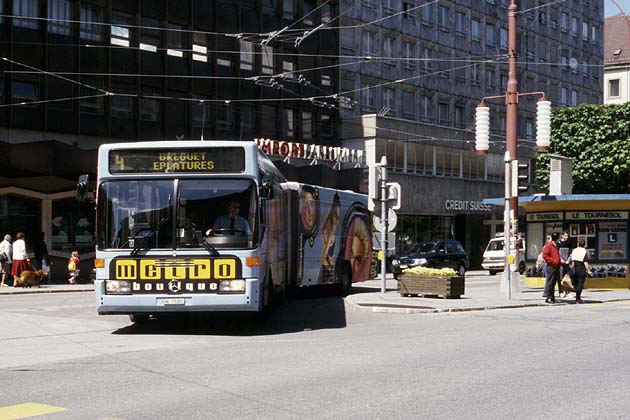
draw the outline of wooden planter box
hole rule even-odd
[[[426,295],[441,296],[444,298],[458,298],[465,293],[465,279],[463,276],[443,277],[413,276],[415,275],[403,275],[398,277],[398,291],[401,296],[420,295],[424,296]]]

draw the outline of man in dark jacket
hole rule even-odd
[[[564,231],[561,236],[558,242],[558,248],[561,260],[561,268],[559,276],[558,287],[559,297],[562,290],[561,282],[563,277],[567,274],[571,275],[571,271],[569,263],[569,257],[571,254],[571,249],[568,231]]]
[[[554,303],[556,302],[554,294],[555,283],[560,280],[560,274],[561,260],[557,244],[559,237],[558,232],[553,232],[551,236],[552,240],[545,245],[542,252],[544,261],[546,262],[546,280],[545,287],[546,303]]]

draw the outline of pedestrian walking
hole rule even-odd
[[[592,273],[589,268],[588,261],[588,253],[585,247],[585,240],[581,238],[578,242],[578,247],[573,250],[571,254],[571,258],[574,275],[574,284],[576,295],[575,303],[582,304],[583,302],[581,295],[587,275],[591,277]]]
[[[71,254],[70,258],[69,258],[67,267],[69,275],[68,282],[71,284],[76,284],[80,271],[78,267],[80,260],[78,251],[74,250]]]
[[[22,272],[31,268],[31,262],[26,250],[26,245],[24,240],[25,236],[23,232],[17,232],[16,236],[16,240],[12,243],[12,262],[11,273],[14,279],[13,284],[14,287],[17,287],[17,283],[16,278],[19,278]]]
[[[558,250],[560,255],[561,261],[561,266],[558,284],[557,282],[559,297],[563,290],[561,283],[563,278],[567,275],[571,278],[571,270],[570,261],[571,249],[569,233],[568,231],[563,231],[560,239],[558,242]],[[568,290],[565,291],[565,297],[568,292]]]
[[[40,231],[38,238],[35,242],[33,246],[33,251],[35,259],[35,266],[37,269],[41,269],[45,271],[43,266],[48,264],[48,252],[47,245],[45,241],[45,233]]]
[[[545,285],[546,303],[556,303],[554,292],[555,284],[560,281],[560,272],[561,260],[558,248],[557,242],[559,238],[559,234],[557,232],[553,232],[551,236],[551,241],[547,243],[543,249],[543,258],[546,263],[546,280]]]
[[[1,276],[0,287],[9,286],[5,283],[6,281],[6,276],[11,274],[12,256],[12,246],[11,242],[12,238],[10,234],[5,234],[4,238],[2,242],[0,242],[0,270]]]

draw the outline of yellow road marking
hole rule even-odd
[[[28,402],[30,403],[26,403],[3,407],[0,407],[0,420],[10,420],[21,419],[36,416],[67,410],[64,408],[41,404]]]

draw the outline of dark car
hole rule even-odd
[[[411,251],[397,258],[392,261],[392,272],[396,278],[401,274],[403,269],[419,266],[434,268],[453,268],[458,274],[463,276],[468,266],[468,260],[464,249],[458,241],[454,240],[438,240],[420,243]]]

